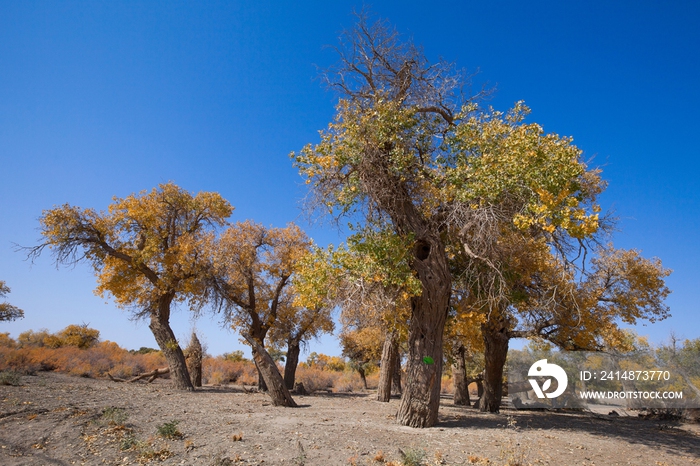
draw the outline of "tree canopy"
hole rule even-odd
[[[19,319],[24,317],[24,311],[21,309],[7,302],[2,302],[0,305],[0,321],[7,321]],[[11,291],[4,281],[0,281],[0,297],[5,297]]]

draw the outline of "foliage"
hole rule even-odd
[[[230,353],[224,353],[222,356],[223,359],[228,361],[237,362],[243,362],[248,361],[244,356],[244,352],[241,350],[236,350]]]
[[[6,302],[2,302],[0,305],[0,321],[7,321],[19,319],[24,317],[24,311],[21,309]],[[4,281],[0,280],[0,298],[5,297],[11,291]]]
[[[343,372],[346,368],[346,362],[343,358],[336,356],[329,356],[321,353],[311,352],[307,358],[307,361],[302,366],[326,371]]]
[[[293,312],[292,297],[289,288],[291,278],[296,269],[296,265],[307,253],[312,243],[296,225],[291,224],[285,228],[266,228],[261,225],[247,221],[236,223],[224,231],[216,243],[213,257],[215,298],[219,307],[224,309],[232,327],[239,330],[244,334],[255,333],[254,337],[262,344],[267,333],[276,323],[281,314]]]
[[[192,305],[203,304],[198,298],[203,295],[204,285],[201,279],[206,263],[202,254],[213,227],[223,225],[232,211],[232,206],[217,193],[202,192],[194,196],[170,182],[150,191],[115,199],[106,213],[67,205],[44,211],[40,220],[44,242],[30,252],[35,258],[48,246],[58,263],[72,264],[86,259],[93,267],[98,279],[97,295],[112,295],[118,305],[133,308],[139,316],[155,310],[154,305],[163,294],[172,294],[175,302],[190,300]]]
[[[0,347],[2,347],[13,348],[17,346],[17,342],[15,340],[11,338],[9,332],[3,332],[5,333],[0,333]]]

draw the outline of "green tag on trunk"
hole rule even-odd
[[[429,356],[425,356],[423,359],[423,362],[426,364],[430,365],[434,364],[434,360],[433,358]]]

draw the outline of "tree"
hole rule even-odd
[[[444,222],[442,204],[434,195],[441,178],[444,135],[451,131],[460,102],[459,77],[448,63],[430,64],[418,48],[399,42],[397,34],[381,22],[371,25],[361,16],[356,28],[345,34],[338,50],[341,59],[338,67],[327,74],[330,84],[341,93],[335,120],[322,134],[320,144],[306,146],[300,153],[292,154],[295,164],[311,186],[317,203],[332,215],[360,214],[365,222],[387,228],[410,246],[412,271],[420,282],[421,293],[411,298],[411,314],[408,344],[407,379],[411,382],[406,385],[397,417],[401,424],[417,427],[427,427],[435,424],[440,400],[440,383],[442,368],[442,335],[451,289],[451,280],[442,233]]]
[[[316,338],[325,333],[332,333],[334,329],[334,324],[331,314],[333,303],[330,298],[331,294],[328,289],[323,290],[318,286],[318,279],[328,284],[327,278],[321,278],[323,273],[328,272],[326,257],[320,249],[312,250],[296,263],[296,271],[292,279],[292,287],[290,292],[293,296],[291,304],[284,312],[278,314],[278,320],[276,324],[271,330],[270,341],[277,346],[286,346],[286,357],[284,375],[285,386],[290,390],[294,388],[296,373],[302,346],[312,338]]]
[[[7,321],[19,319],[24,317],[24,311],[18,307],[14,306],[7,302],[2,302],[4,303],[0,303],[0,321]],[[4,281],[0,281],[0,297],[5,297],[11,291]]]
[[[486,317],[477,313],[465,306],[464,300],[459,299],[459,294],[453,294],[452,307],[447,323],[445,333],[445,353],[447,359],[451,364],[454,389],[453,404],[469,406],[471,402],[468,387],[471,381],[480,381],[480,375],[483,371],[483,360],[484,345],[481,333],[481,325]]]
[[[71,324],[56,334],[48,336],[44,338],[44,345],[49,347],[56,348],[66,346],[72,346],[84,349],[90,348],[99,342],[100,331],[88,327],[87,324],[79,325]]]
[[[579,272],[579,279],[564,269],[564,265],[545,249],[541,249],[541,262],[534,262],[520,270],[530,270],[528,275],[520,274],[518,280],[513,277],[505,283],[510,287],[511,298],[489,315],[482,327],[486,348],[485,391],[481,409],[494,412],[499,411],[503,380],[502,376],[509,340],[513,338],[538,338],[548,340],[563,349],[576,351],[625,350],[629,347],[630,336],[619,325],[620,321],[631,325],[642,319],[652,322],[668,317],[669,311],[663,300],[670,292],[663,281],[671,272],[664,268],[658,259],[647,260],[634,250],[617,250],[609,245],[597,249],[587,268]]]
[[[364,326],[355,329],[348,328],[341,333],[340,338],[343,356],[347,357],[350,362],[350,366],[358,372],[365,389],[368,389],[366,374],[369,369],[376,367],[376,363],[380,360],[382,351],[382,341],[381,337],[382,331],[379,327]]]
[[[302,259],[309,253],[311,242],[298,226],[291,224],[284,228],[266,228],[261,225],[247,221],[236,223],[224,231],[216,243],[211,286],[217,307],[223,309],[232,328],[237,329],[251,347],[254,361],[274,404],[284,406],[296,406],[275,363],[265,348],[265,339],[272,328],[286,315],[296,313],[291,288],[292,277]]]
[[[170,314],[174,303],[187,303],[195,310],[205,303],[206,278],[209,264],[208,249],[214,229],[224,224],[234,208],[217,193],[201,192],[195,196],[171,183],[160,185],[151,191],[114,199],[106,213],[67,205],[44,211],[40,221],[44,242],[30,249],[30,257],[36,258],[48,247],[58,264],[70,265],[85,261],[92,265],[98,280],[97,294],[113,296],[118,306],[131,309],[135,318],[149,318],[149,326],[168,363],[174,386],[179,389],[193,390],[182,350],[169,324]]]
[[[330,309],[326,307],[310,308],[293,306],[290,312],[283,313],[278,323],[271,331],[270,339],[272,343],[286,346],[286,356],[284,378],[285,384],[291,391],[294,387],[296,372],[302,345],[324,333],[331,333],[335,327],[330,314]]]

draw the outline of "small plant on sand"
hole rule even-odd
[[[232,459],[227,456],[225,456],[223,452],[219,451],[213,456],[211,464],[210,462],[210,466],[233,466],[234,463]]]
[[[109,425],[118,426],[123,426],[128,418],[128,413],[124,408],[112,407],[108,407],[103,410],[102,416],[102,420]]]
[[[17,386],[21,385],[21,377],[19,373],[11,370],[0,371],[0,385]]]
[[[423,449],[417,448],[409,448],[404,451],[400,449],[399,450],[401,457],[401,463],[405,466],[421,466],[424,464],[423,461],[426,457],[426,453]]]
[[[157,426],[157,431],[160,436],[168,439],[179,438],[183,435],[176,426],[179,424],[179,420],[172,420],[174,421],[167,422],[161,425]]]

